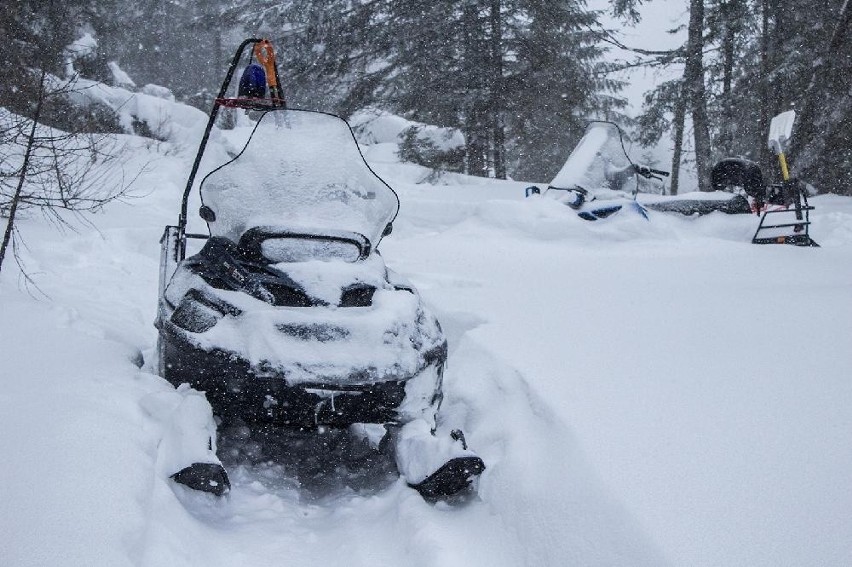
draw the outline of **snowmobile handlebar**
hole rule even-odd
[[[649,179],[653,178],[661,180],[662,177],[668,177],[671,173],[664,171],[655,169],[640,165],[634,165],[634,171],[638,174],[644,177]]]

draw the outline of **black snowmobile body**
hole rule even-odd
[[[717,194],[724,193],[731,196],[721,199],[680,199],[671,197],[664,200],[648,202],[644,204],[649,209],[665,212],[674,212],[688,216],[709,214],[713,212],[719,212],[727,214],[749,214],[753,212],[748,197],[756,198],[763,193],[765,189],[762,173],[758,165],[752,161],[742,158],[725,158],[716,163],[711,172],[711,184],[713,189]],[[733,188],[740,188],[744,194],[735,194]]]
[[[357,282],[343,287],[337,305],[328,305],[324,300],[312,297],[284,272],[253,260],[247,249],[220,237],[211,237],[200,252],[179,264],[172,279],[179,292],[173,295],[167,287],[162,296],[158,321],[160,374],[175,386],[185,383],[206,393],[216,415],[228,420],[309,428],[320,426],[346,427],[354,423],[393,423],[405,420],[399,413],[412,379],[426,380],[417,390],[425,393],[420,402],[436,411],[442,398],[441,377],[447,354],[446,342],[435,319],[429,317],[420,306],[413,312],[423,318],[422,325],[406,325],[399,321],[390,322],[382,335],[400,334],[411,328],[404,340],[419,342],[418,362],[407,371],[397,367],[381,369],[378,363],[355,366],[343,370],[321,365],[311,378],[304,379],[308,368],[262,360],[252,362],[245,353],[218,345],[206,346],[204,338],[221,320],[238,329],[243,310],[226,299],[229,294],[244,294],[241,304],[257,302],[261,310],[298,312],[301,322],[297,324],[279,323],[271,331],[271,341],[279,337],[282,348],[294,342],[331,349],[357,331],[357,325],[346,326],[329,321],[321,315],[311,322],[310,310],[327,315],[345,310],[366,311],[379,309],[372,304],[377,288]],[[420,302],[413,287],[385,279],[380,294],[403,294]],[[377,351],[388,350],[396,358],[398,343],[383,339],[371,347]],[[323,377],[322,370],[332,371],[333,377]],[[298,373],[302,379],[294,383],[290,377]],[[270,294],[261,300],[252,296]]]
[[[404,421],[399,414],[408,391],[416,390],[421,406],[436,411],[441,398],[441,375],[448,348],[437,320],[424,309],[414,288],[389,273],[376,249],[396,213],[398,201],[394,192],[372,172],[361,156],[349,127],[341,118],[307,111],[281,109],[266,111],[237,155],[213,171],[201,182],[204,212],[211,234],[197,255],[178,261],[178,229],[170,226],[164,236],[164,270],[158,319],[160,374],[175,386],[185,383],[206,392],[216,415],[255,422],[308,427]],[[317,131],[325,135],[308,142],[304,137]],[[249,191],[240,185],[247,178],[254,185]],[[427,383],[413,385],[416,376]],[[352,353],[341,360],[340,351]],[[317,286],[313,293],[305,284]]]
[[[748,214],[752,212],[747,199],[740,195],[733,195],[730,199],[724,200],[705,200],[695,199],[669,200],[654,202],[643,203],[646,208],[662,212],[669,212],[678,213],[687,216],[699,215],[700,216],[709,214],[715,212],[720,212],[726,214]]]
[[[420,412],[434,416],[442,398],[442,373],[447,354],[446,340],[436,319],[424,308],[414,287],[387,269],[376,247],[390,231],[399,206],[397,194],[367,166],[348,123],[333,114],[286,108],[269,42],[251,39],[239,46],[213,108],[183,195],[179,224],[167,227],[162,239],[159,305],[157,318],[159,374],[175,385],[187,384],[206,393],[216,415],[246,422],[308,427],[401,422]],[[206,175],[197,187],[201,198],[200,217],[206,222],[208,235],[187,232],[188,200],[220,107],[246,109],[260,114],[233,151]],[[266,69],[251,63],[241,79],[239,97],[224,98],[244,49],[249,46]],[[188,239],[205,240],[198,254],[186,258]]]

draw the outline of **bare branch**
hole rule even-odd
[[[141,173],[140,171],[128,179],[118,159],[125,151],[114,136],[65,132],[39,124],[40,113],[46,98],[57,94],[70,92],[72,81],[57,85],[42,71],[39,83],[38,99],[32,119],[16,115],[0,108],[0,134],[3,168],[0,172],[0,210],[8,219],[0,253],[0,268],[9,245],[27,286],[35,285],[23,266],[18,246],[21,241],[15,225],[16,215],[28,209],[40,210],[45,219],[61,230],[72,228],[68,221],[74,218],[87,224],[84,213],[97,211],[109,203],[127,197],[131,186]]]

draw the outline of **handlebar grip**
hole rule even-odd
[[[649,168],[649,171],[654,174],[663,176],[667,177],[671,174],[670,173],[666,171],[658,170]]]

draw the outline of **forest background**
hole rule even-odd
[[[677,193],[679,165],[693,166],[700,189],[709,191],[709,168],[717,158],[739,154],[759,162],[767,173],[777,169],[765,142],[771,116],[794,107],[799,114],[791,155],[793,172],[822,192],[852,195],[852,47],[849,0],[683,0],[684,28],[671,30],[686,41],[670,49],[640,49],[630,45],[624,33],[640,20],[641,1],[616,0],[594,9],[581,0],[445,0],[441,2],[378,0],[213,0],[199,3],[181,0],[10,0],[0,15],[0,106],[13,116],[34,118],[37,106],[39,123],[68,132],[126,132],[112,108],[91,104],[82,106],[62,91],[45,99],[45,74],[67,81],[80,76],[133,89],[150,84],[166,86],[175,98],[208,110],[234,49],[245,36],[270,37],[276,46],[286,96],[291,106],[334,112],[346,117],[365,107],[389,111],[417,122],[455,129],[464,134],[462,146],[441,147],[411,128],[400,147],[406,158],[432,167],[490,177],[546,181],[558,170],[590,118],[614,120],[626,128],[633,140],[649,148],[664,141],[674,149],[671,163],[658,164],[674,173],[669,191]],[[666,77],[645,94],[641,111],[628,116],[623,69],[641,67],[665,71],[656,76]],[[0,206],[9,199],[15,172],[0,168]],[[132,125],[135,134],[152,135],[150,126],[141,121]],[[0,125],[0,141],[16,132],[11,124]]]

